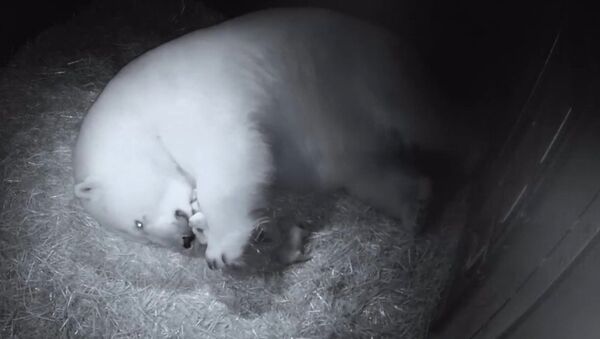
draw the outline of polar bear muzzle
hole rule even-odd
[[[185,249],[189,249],[193,243],[191,242],[195,240],[195,236],[194,233],[190,233],[192,234],[184,236],[182,238],[183,242],[183,246]]]

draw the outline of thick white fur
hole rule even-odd
[[[435,147],[440,133],[425,98],[420,93],[416,63],[407,47],[400,45],[386,32],[359,21],[329,11],[312,9],[281,9],[255,13],[186,35],[148,52],[127,65],[108,85],[89,112],[82,126],[75,153],[76,193],[88,211],[102,223],[137,238],[172,246],[181,246],[181,237],[188,234],[173,214],[178,209],[192,216],[190,202],[192,189],[197,187],[197,198],[206,219],[207,260],[219,266],[239,259],[254,224],[250,211],[265,205],[262,188],[276,180],[289,186],[325,189],[343,187],[399,218],[410,219],[419,188],[415,175],[406,167],[381,165],[375,161],[399,135],[405,145],[417,144],[423,147]],[[136,229],[135,220],[144,220],[144,228]]]

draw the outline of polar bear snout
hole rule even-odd
[[[183,243],[183,247],[186,249],[188,249],[191,247],[192,243],[195,239],[195,236],[193,232],[189,235],[183,236],[182,239]]]
[[[180,237],[180,241],[179,245],[183,247],[184,249],[188,249],[192,247],[192,242],[196,240],[196,236],[190,227],[186,227],[186,229],[183,229],[178,233]]]
[[[182,235],[182,245],[185,249],[189,249],[196,237],[189,223],[189,214],[182,210],[178,209],[174,212],[174,214],[176,220],[176,224],[178,229]]]

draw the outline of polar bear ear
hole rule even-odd
[[[88,177],[82,182],[75,185],[74,193],[77,198],[82,199],[90,200],[93,196],[98,194],[98,190],[100,185],[98,181],[92,178]]]

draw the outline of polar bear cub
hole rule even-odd
[[[124,67],[109,83],[84,119],[75,150],[76,193],[86,210],[102,224],[136,240],[156,243],[175,248],[188,247],[194,236],[188,220],[194,213],[191,206],[194,189],[203,218],[207,262],[212,269],[237,261],[242,254],[255,222],[252,211],[266,207],[265,187],[274,184],[295,188],[323,190],[342,188],[409,225],[414,223],[418,201],[429,181],[417,172],[403,156],[413,147],[435,147],[441,132],[427,100],[422,94],[417,62],[409,50],[384,30],[331,11],[314,9],[278,9],[254,13],[191,33],[151,50]]]

